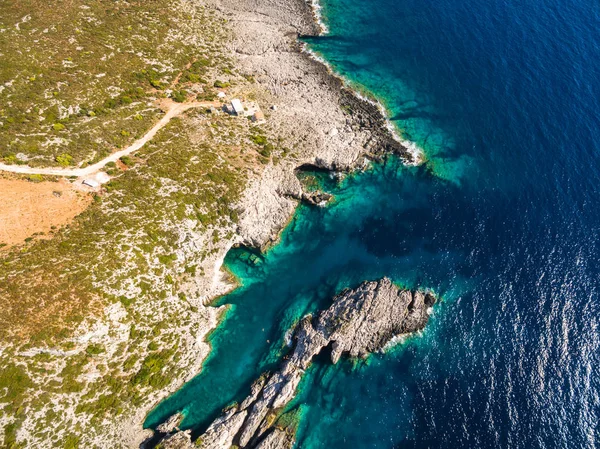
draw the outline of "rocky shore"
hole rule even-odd
[[[266,132],[273,139],[282,138],[285,145],[294,150],[293,156],[282,159],[279,164],[269,164],[258,176],[251,180],[237,208],[241,213],[233,241],[224,242],[222,249],[203,261],[205,275],[199,276],[186,286],[186,293],[203,299],[206,304],[213,298],[224,294],[232,288],[220,268],[225,255],[232,245],[242,245],[263,249],[277,241],[280,232],[290,220],[300,200],[313,205],[323,205],[331,198],[324,192],[305,192],[296,174],[296,168],[308,166],[335,172],[347,172],[364,168],[369,160],[378,160],[389,154],[396,154],[408,163],[419,163],[413,150],[397,139],[378,105],[363,99],[350,89],[321,62],[311,56],[299,40],[299,36],[316,36],[322,31],[313,14],[312,4],[304,0],[275,0],[268,2],[253,0],[208,0],[202,4],[215,10],[233,32],[233,40],[223,43],[236,60],[236,69],[241,75],[254,78],[260,90],[267,92],[269,104],[274,107],[269,110]],[[139,427],[135,424],[125,439],[131,445],[137,445],[148,437],[148,433]],[[203,327],[203,334],[210,332],[210,327]],[[141,409],[135,421],[145,412]]]
[[[272,95],[273,105],[277,107],[269,113],[268,124],[269,132],[273,135],[281,136],[289,147],[294,148],[295,157],[284,160],[277,166],[268,167],[263,174],[250,185],[240,206],[242,212],[238,230],[241,244],[261,248],[275,241],[282,228],[289,220],[297,204],[295,200],[303,197],[302,188],[294,173],[295,168],[306,164],[334,171],[348,171],[363,167],[367,160],[380,159],[386,154],[395,153],[409,163],[416,163],[414,152],[393,135],[380,108],[374,103],[364,100],[351,90],[321,62],[311,56],[299,40],[299,36],[317,36],[322,30],[315,20],[311,3],[303,0],[261,2],[254,0],[212,0],[212,4],[226,19],[234,34],[233,40],[226,45],[235,56],[238,70],[242,73],[253,77],[260,86]]]
[[[179,432],[176,428],[177,416],[169,420],[170,425],[161,429],[167,433],[161,442],[163,448],[188,448],[197,447],[212,449],[235,447],[253,449],[290,449],[294,442],[294,431],[278,424],[278,418],[293,398],[303,374],[315,356],[324,351],[329,351],[331,362],[335,364],[343,356],[363,358],[369,354],[381,350],[397,336],[412,333],[423,329],[428,322],[430,310],[436,300],[431,294],[418,291],[401,290],[388,279],[384,278],[377,281],[364,282],[355,290],[346,290],[335,297],[330,308],[320,313],[317,317],[307,316],[300,321],[293,333],[293,348],[276,372],[263,374],[252,386],[250,395],[242,402],[223,412],[196,441],[192,443],[189,431]]]
[[[322,32],[310,1],[302,0],[260,2],[256,0],[206,0],[203,4],[216,11],[233,33],[233,39],[222,44],[234,59],[238,73],[254,80],[266,97],[261,100],[263,108],[269,109],[265,131],[273,141],[282,139],[282,144],[293,150],[293,156],[284,158],[277,165],[268,165],[249,183],[237,208],[240,212],[234,241],[223,246],[222,250],[204,262],[208,276],[198,277],[189,287],[190,293],[202,297],[207,304],[213,298],[227,293],[232,287],[219,272],[222,260],[232,244],[264,249],[277,241],[281,231],[289,222],[300,200],[316,206],[330,199],[324,195],[305,192],[296,174],[297,168],[307,166],[340,173],[364,168],[369,160],[379,160],[389,154],[396,154],[409,164],[420,163],[420,157],[410,145],[395,136],[379,105],[362,98],[352,90],[322,62],[312,56],[298,38],[302,36],[317,36]]]
[[[321,30],[315,20],[311,3],[304,0],[177,0],[159,10],[176,20],[178,31],[171,27],[171,41],[193,43],[189,55],[208,65],[200,83],[192,83],[194,93],[207,94],[220,85],[229,99],[238,98],[261,107],[267,119],[259,124],[212,110],[186,113],[169,122],[148,145],[157,145],[156,150],[140,151],[132,167],[115,167],[118,177],[93,208],[94,213],[83,214],[75,227],[55,236],[47,250],[25,252],[17,258],[31,275],[22,279],[20,268],[8,268],[12,277],[4,291],[10,298],[14,289],[45,292],[35,306],[35,319],[22,312],[21,295],[14,295],[15,317],[28,316],[20,326],[44,328],[44,339],[54,332],[55,323],[46,329],[51,317],[72,316],[78,325],[70,335],[22,349],[22,336],[14,340],[15,357],[1,350],[16,370],[23,370],[23,408],[17,400],[10,406],[25,413],[5,413],[0,420],[0,441],[46,448],[68,438],[88,447],[139,447],[153,432],[142,427],[149,410],[197,374],[210,350],[206,337],[217,326],[223,309],[209,306],[211,301],[235,287],[233,280],[221,269],[226,253],[236,244],[262,249],[276,241],[282,228],[289,222],[299,201],[321,207],[331,198],[326,193],[304,189],[296,174],[301,166],[346,173],[392,152],[412,163],[415,155],[391,131],[378,106],[357,96],[322,63],[310,56],[298,36],[317,35]],[[62,266],[69,266],[70,276],[50,276]],[[260,146],[256,138],[269,143],[269,149]],[[93,13],[83,4],[86,18]],[[23,38],[35,39],[26,29]],[[116,109],[126,111],[128,101]]]

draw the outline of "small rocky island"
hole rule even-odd
[[[336,363],[342,355],[357,358],[365,357],[370,353],[381,350],[396,337],[422,330],[428,322],[430,309],[435,302],[434,296],[426,292],[401,290],[387,278],[376,281],[363,282],[358,288],[345,290],[335,297],[330,308],[320,313],[317,317],[307,316],[300,321],[293,334],[293,350],[276,372],[263,374],[252,386],[250,395],[242,402],[224,411],[195,442],[191,442],[189,431],[178,431],[175,426],[177,419],[168,420],[172,423],[162,428],[166,434],[161,443],[161,448],[185,448],[200,447],[206,449],[228,449],[232,447],[243,449],[290,449],[294,443],[294,432],[278,425],[278,419],[285,407],[293,398],[304,371],[309,367],[314,356],[326,348],[331,353],[331,362]]]

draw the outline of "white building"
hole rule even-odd
[[[241,101],[238,99],[233,99],[231,102],[231,106],[233,110],[234,113],[239,116],[244,116],[245,114],[244,108]]]

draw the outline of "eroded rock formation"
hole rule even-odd
[[[293,351],[283,362],[277,372],[264,374],[253,384],[250,395],[240,404],[230,408],[214,421],[193,446],[187,433],[174,433],[163,440],[163,448],[201,447],[207,449],[228,449],[236,446],[242,449],[290,449],[294,441],[293,433],[277,425],[277,419],[283,409],[293,398],[303,374],[315,356],[326,348],[331,351],[331,361],[336,364],[342,355],[353,357],[365,357],[370,353],[380,350],[395,337],[423,329],[428,321],[430,308],[436,300],[430,293],[398,289],[387,277],[377,281],[364,282],[355,290],[346,290],[335,297],[330,308],[320,313],[317,317],[307,316],[300,321],[293,334]]]

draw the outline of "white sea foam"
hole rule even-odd
[[[381,350],[380,352],[384,353],[389,351],[389,350],[393,349],[399,345],[403,344],[411,335],[412,334],[400,334],[392,337],[385,345]]]
[[[386,127],[390,132],[393,138],[403,146],[413,157],[413,161],[404,161],[408,165],[420,165],[424,160],[424,152],[416,143],[403,138],[399,133],[398,130],[388,118],[388,113],[384,105],[378,100],[372,97],[364,95],[357,89],[344,77],[335,71],[331,64],[323,57],[308,47],[307,43],[302,43],[301,47],[302,51],[309,55],[314,60],[324,65],[332,76],[334,76],[340,80],[346,88],[350,89],[358,98],[377,107],[380,112],[385,119],[386,123]],[[313,0],[313,3],[317,2]]]
[[[324,35],[329,33],[329,30],[323,19],[322,11],[322,7],[318,0],[310,0],[310,4],[316,21],[319,26],[320,30],[320,35]]]

